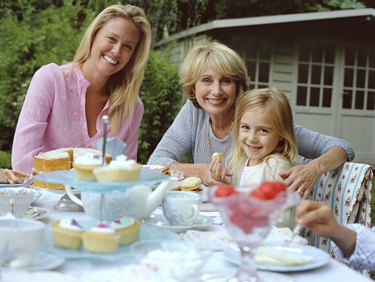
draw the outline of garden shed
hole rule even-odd
[[[226,44],[240,53],[246,62],[251,79],[251,88],[274,87],[280,89],[288,96],[294,115],[295,122],[315,131],[345,139],[351,143],[356,153],[355,161],[375,165],[375,9],[358,9],[311,13],[306,13],[246,18],[216,20],[170,36],[157,43],[155,47],[162,51],[167,49],[170,61],[178,66],[190,47],[211,40],[216,40]]]

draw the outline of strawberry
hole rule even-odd
[[[273,199],[281,192],[285,191],[286,187],[284,183],[276,181],[265,181],[260,184],[256,189],[252,190],[249,194],[252,198],[253,197],[263,200],[269,200]]]
[[[225,197],[230,196],[237,193],[234,187],[230,185],[221,185],[217,187],[214,193],[214,196],[217,197]]]

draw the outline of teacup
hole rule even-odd
[[[5,215],[6,213],[10,213],[14,215],[16,217],[22,217],[30,206],[33,199],[33,194],[31,193],[3,193],[5,194],[0,194],[0,215]]]
[[[162,202],[162,207],[163,213],[165,217],[170,225],[181,225],[188,226],[193,225],[200,211],[201,197],[199,194],[193,192],[177,191],[169,191],[166,195]]]
[[[17,219],[19,218],[7,219],[0,219],[0,265],[4,265],[13,268],[25,267],[30,265],[43,245],[45,224],[43,222],[27,219]]]

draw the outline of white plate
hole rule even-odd
[[[15,187],[20,187],[24,184],[0,184],[0,188]]]
[[[24,218],[33,219],[37,220],[45,218],[49,215],[50,211],[46,209],[38,207],[30,206],[26,212],[23,216]]]
[[[64,263],[65,259],[63,257],[53,254],[51,254],[43,252],[39,252],[37,256],[36,256],[31,264],[31,265],[23,267],[17,268],[2,268],[5,270],[12,270],[19,269],[17,270],[36,271],[41,271],[54,269],[60,266]]]
[[[120,245],[117,251],[113,253],[107,254],[102,254],[89,252],[84,250],[83,248],[79,250],[74,250],[62,248],[57,247],[52,244],[52,239],[51,229],[49,225],[46,229],[45,244],[44,243],[43,251],[56,254],[63,257],[67,259],[76,259],[80,258],[89,259],[96,259],[108,261],[130,261],[135,260],[129,249],[132,244],[126,245]],[[167,230],[146,225],[142,224],[140,232],[140,237],[136,242],[153,239],[174,240],[182,240],[178,235]],[[87,222],[79,222],[84,228],[91,224]]]
[[[156,214],[154,213],[148,218],[143,221],[145,223],[154,226],[156,226],[164,228],[176,233],[181,233],[186,231],[190,229],[203,230],[207,229],[212,223],[212,218],[208,216],[200,215],[197,218],[194,224],[186,226],[180,225],[170,225],[166,219],[163,214]]]
[[[299,253],[303,255],[308,256],[313,258],[311,262],[303,265],[292,266],[276,265],[264,265],[256,264],[256,268],[260,270],[274,271],[281,272],[294,272],[307,270],[314,269],[321,267],[329,263],[330,259],[329,254],[317,248],[310,246],[303,245],[291,244],[287,247],[281,244],[269,244],[277,248],[282,249],[286,252]],[[225,247],[224,251],[226,259],[235,264],[239,264],[240,260],[240,256],[238,247],[234,246],[230,246],[226,248]]]

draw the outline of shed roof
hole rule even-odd
[[[302,13],[295,14],[277,15],[254,17],[241,18],[229,19],[215,20],[186,30],[172,35],[169,37],[158,42],[156,45],[162,45],[171,41],[176,40],[212,30],[222,28],[239,27],[263,25],[291,23],[311,21],[336,20],[340,20],[348,18],[359,17],[365,17],[369,21],[375,18],[375,9],[368,8],[366,9],[361,9],[343,10],[322,12]]]

